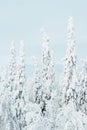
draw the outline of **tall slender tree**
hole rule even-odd
[[[51,97],[50,96],[50,87],[49,89],[50,83],[50,74],[49,76],[50,72],[50,64],[51,58],[49,46],[49,38],[44,30],[43,34],[42,43],[42,102],[41,109],[44,116],[46,111],[47,99],[48,101]]]
[[[71,17],[69,17],[68,24],[68,29],[67,27],[68,34],[67,49],[66,54],[64,58],[64,66],[63,79],[62,81],[63,85],[63,89],[62,93],[63,91],[63,95],[62,99],[63,97],[62,102],[64,103],[65,101],[66,105],[72,97],[72,96],[74,92],[75,91],[73,87],[70,87],[73,85],[71,85],[73,81],[73,76],[76,72],[76,59],[75,46],[75,42],[74,29],[73,18]]]
[[[24,91],[25,83],[25,78],[26,80],[25,75],[25,68],[24,55],[25,57],[24,50],[24,43],[22,40],[20,43],[20,47],[18,60],[17,67],[17,72],[15,84],[14,100],[14,110],[13,108],[14,112],[13,111],[15,120],[17,120],[19,125],[20,130],[23,130],[26,125],[25,117],[25,113],[26,114],[24,109],[25,103]]]
[[[10,49],[10,62],[8,70],[8,86],[10,91],[13,91],[14,87],[15,78],[16,70],[15,72],[16,68],[16,59],[15,50],[15,46],[14,41],[12,41]]]
[[[50,50],[49,43],[50,40],[45,31],[44,30],[42,41],[42,101],[41,110],[43,115],[47,115],[47,117],[50,113],[51,112],[48,112],[52,110],[48,110],[48,106],[49,106],[52,100],[51,101],[52,92],[55,87],[55,74],[54,63],[53,52]]]
[[[8,79],[7,77],[8,81],[7,84],[8,92],[8,96],[10,97],[11,105],[10,103],[11,108],[9,109],[12,109],[13,105],[13,98],[15,86],[15,82],[16,70],[16,56],[15,45],[14,41],[11,42],[10,53],[10,62],[8,68]]]
[[[50,98],[50,94],[49,96],[50,90],[49,86],[50,84],[50,69],[51,55],[49,47],[49,40],[50,40],[46,33],[47,32],[44,32],[42,41],[43,43],[42,50],[42,54],[43,52],[42,57],[43,58],[42,61],[43,59],[42,64],[42,68],[43,66],[42,71],[42,84],[43,90],[47,97]]]
[[[33,57],[34,65],[34,73],[33,86],[33,90],[34,96],[33,94],[35,103],[40,103],[41,97],[41,89],[40,76],[39,68],[38,63],[38,59],[35,57]]]

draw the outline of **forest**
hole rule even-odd
[[[87,60],[82,60],[82,64],[83,64],[81,71],[78,71],[77,66],[77,57],[75,45],[75,31],[72,17],[69,17],[68,21],[67,30],[67,49],[65,53],[65,55],[62,60],[62,71],[58,78],[56,74],[55,63],[54,52],[50,46],[49,41],[50,43],[50,41],[49,37],[45,31],[43,31],[42,42],[42,61],[38,60],[38,58],[37,57],[33,57],[34,68],[33,73],[31,77],[32,77],[30,80],[28,76],[27,76],[25,72],[26,68],[25,59],[25,48],[24,43],[22,40],[20,43],[19,54],[17,59],[16,54],[15,43],[13,42],[11,43],[10,52],[9,65],[5,67],[2,67],[0,74],[0,130],[87,130]],[[41,66],[39,66],[39,61],[41,64]]]

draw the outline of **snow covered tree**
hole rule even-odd
[[[55,74],[54,63],[53,52],[50,50],[49,45],[49,38],[46,33],[45,30],[43,34],[42,45],[42,98],[41,107],[42,115],[47,115],[48,117],[49,110],[47,110],[50,103],[52,91],[55,89]]]
[[[74,96],[75,88],[72,88],[75,87],[75,86],[70,85],[72,84],[73,80],[73,74],[77,73],[76,72],[76,60],[75,45],[74,31],[73,18],[71,17],[69,17],[68,24],[68,40],[67,47],[68,45],[66,53],[64,60],[64,66],[63,79],[62,81],[63,85],[62,83],[63,88],[62,92],[63,92],[62,102],[64,103],[65,101],[66,105],[73,96]],[[73,86],[71,87],[69,86]]]
[[[25,79],[26,81],[25,74],[25,70],[24,55],[25,57],[24,50],[24,43],[22,40],[20,44],[19,56],[17,66],[17,70],[16,70],[17,72],[15,82],[15,90],[13,96],[14,101],[13,102],[14,105],[13,110],[14,119],[18,121],[19,126],[20,130],[23,130],[26,125],[25,118],[25,108],[24,110],[25,102],[24,92],[25,86]]]
[[[46,100],[49,100],[51,98],[50,95],[50,87],[49,89],[50,81],[50,76],[49,75],[50,71],[49,67],[50,65],[51,57],[49,48],[48,43],[49,45],[49,39],[46,33],[44,31],[42,41],[42,99],[41,106],[42,114],[45,115],[46,109]]]
[[[50,98],[51,96],[50,100],[45,100],[46,102],[46,110],[45,117],[47,118],[48,122],[48,126],[49,126],[51,130],[54,130],[55,128],[56,113],[58,108],[58,84],[56,84],[55,77],[55,64],[54,60],[53,51],[50,51],[51,61],[50,62],[49,69],[50,69],[49,73],[50,85],[49,83],[50,94]]]
[[[80,74],[80,83],[79,96],[78,95],[79,100],[79,104],[80,110],[86,114],[87,116],[87,61],[85,60],[83,61],[83,65],[82,72]]]
[[[12,107],[10,94],[9,96],[8,94],[9,92],[8,93],[9,89],[7,89],[6,93],[7,93],[5,98],[7,99],[6,102],[6,109],[4,111],[5,116],[4,114],[4,120],[5,130],[20,130],[19,126],[18,121],[13,118],[12,108],[11,110]]]
[[[42,64],[42,68],[43,66],[42,71],[42,77],[43,91],[45,91],[49,97],[49,93],[50,89],[49,87],[50,81],[50,68],[51,56],[49,46],[49,38],[45,32],[44,31],[43,37],[42,41],[43,39],[42,43],[43,42],[42,50],[43,48],[42,53],[43,53],[42,56],[43,54],[42,59],[43,57],[42,61],[43,59]]]
[[[3,119],[4,117],[4,112],[2,112],[6,109],[5,105],[6,107],[6,95],[9,93],[6,93],[7,89],[7,74],[6,67],[2,67],[1,70],[1,76],[0,89],[0,115]]]
[[[54,89],[56,89],[57,86],[55,86],[55,66],[54,55],[53,51],[51,51],[51,55],[50,68],[50,89],[51,93]]]
[[[34,65],[34,76],[32,82],[32,88],[30,88],[34,91],[32,93],[34,94],[32,95],[34,99],[35,104],[36,103],[40,103],[41,97],[41,85],[40,81],[41,83],[40,79],[40,75],[38,63],[38,59],[35,57],[33,57]]]
[[[10,96],[12,96],[10,90],[9,92],[8,81],[8,76],[7,78],[8,75],[7,74],[6,67],[3,67],[2,70],[0,86],[0,100],[1,98],[0,103],[0,119],[1,121],[0,122],[2,123],[2,127],[0,127],[0,129],[9,130],[19,130],[17,126],[19,126],[16,124],[18,123],[14,121],[12,112],[11,107],[12,103],[11,105],[12,102],[11,101],[12,97]]]
[[[7,85],[8,91],[8,95],[10,98],[11,104],[10,105],[11,109],[10,107],[11,110],[13,106],[13,98],[15,86],[15,82],[16,70],[16,56],[15,45],[14,41],[11,42],[10,53],[10,62],[8,68],[8,76],[7,81],[8,79]]]
[[[16,61],[15,48],[14,41],[12,41],[10,51],[10,62],[8,70],[8,86],[10,91],[12,92],[14,88],[15,77],[16,71],[15,72],[16,68]]]

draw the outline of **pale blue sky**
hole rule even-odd
[[[50,35],[51,39],[51,45],[55,52],[56,60],[57,61],[58,61],[64,56],[67,43],[67,22],[68,16],[73,16],[75,25],[76,35],[76,47],[78,58],[78,59],[87,57],[87,8],[87,1],[85,0],[4,0],[0,1],[0,65],[7,64],[8,64],[9,60],[9,49],[11,41],[14,40],[16,44],[17,50],[19,46],[19,41],[23,39],[25,42],[26,53],[27,59],[27,65],[32,54],[37,56],[41,55],[41,34],[40,29],[44,27],[46,28],[48,34]]]

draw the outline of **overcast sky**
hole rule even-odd
[[[74,20],[75,29],[76,37],[76,47],[78,59],[87,57],[87,1],[85,0],[4,0],[0,1],[0,65],[7,64],[8,64],[9,60],[9,49],[11,41],[14,40],[16,44],[17,50],[18,50],[20,40],[24,40],[25,44],[26,52],[26,63],[28,64],[31,56],[34,55],[38,56],[41,55],[41,31],[40,33],[41,28],[45,28],[51,39],[51,41],[50,45],[54,50],[54,54],[56,57],[56,61],[58,61],[64,56],[66,48],[67,42],[67,24],[68,16],[72,16]]]

